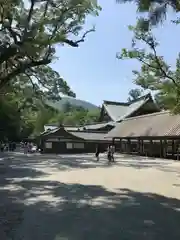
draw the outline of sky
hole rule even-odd
[[[98,17],[88,18],[87,22],[84,27],[85,31],[95,25],[96,31],[88,35],[85,42],[81,44],[79,48],[74,48],[66,46],[58,47],[56,55],[59,59],[52,64],[53,69],[59,72],[62,77],[66,80],[68,84],[75,93],[77,98],[80,99],[85,100],[97,105],[102,105],[103,100],[122,101],[126,101],[130,90],[137,87],[133,83],[133,77],[132,70],[139,70],[139,64],[137,61],[125,60],[120,60],[116,59],[116,53],[121,51],[121,49],[130,47],[131,43],[132,34],[128,29],[128,25],[135,25],[137,17],[136,6],[132,4],[116,4],[116,0],[99,0],[102,10]],[[159,54],[164,56],[168,63],[173,67],[175,64],[175,60],[179,50],[178,46],[180,37],[180,32],[174,24],[170,23],[170,19],[175,19],[175,15],[170,11],[167,22],[155,30],[155,35],[160,44],[158,51]]]

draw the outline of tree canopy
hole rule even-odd
[[[137,1],[131,0],[116,0],[117,3],[123,3],[132,2],[136,4],[137,6],[137,12],[141,13],[148,13],[148,17],[147,14],[146,15],[146,17],[140,19],[141,25],[144,29],[148,29],[150,25],[151,26],[155,26],[159,23],[161,23],[166,19],[168,12],[169,9],[171,9],[176,13],[178,13],[180,10],[180,1],[178,0],[152,0],[148,1],[144,0]],[[179,22],[179,19],[177,19],[177,22]]]
[[[180,80],[179,76],[180,68],[180,55],[177,56],[176,64],[176,68],[174,69],[168,64],[165,61],[163,56],[158,56],[157,48],[159,44],[152,32],[153,31],[146,31],[137,24],[135,27],[131,26],[129,27],[130,31],[133,31],[134,35],[130,49],[122,49],[121,53],[117,54],[118,59],[136,59],[141,63],[141,67],[140,71],[135,70],[133,71],[134,77],[134,82],[139,86],[146,90],[147,89],[155,92],[155,96],[156,100],[162,108],[166,109],[170,109],[176,112],[180,112]]]
[[[50,119],[48,123],[59,123],[60,125],[64,124],[62,125],[80,126],[81,125],[97,123],[99,121],[100,113],[100,109],[94,110],[88,110],[82,107],[74,106],[68,103],[69,104],[65,104],[63,110],[58,112]]]
[[[134,88],[136,89],[131,89],[129,92],[129,96],[127,100],[129,102],[136,100],[143,95],[143,90],[138,88]]]
[[[90,14],[97,15],[100,9],[96,1],[92,0],[42,0],[32,0],[28,1],[22,0],[2,0],[0,3],[0,31],[1,35],[0,46],[0,90],[7,84],[17,85],[22,87],[32,85],[34,92],[41,96],[45,91],[47,97],[55,98],[59,98],[59,92],[70,91],[66,82],[60,77],[59,73],[53,70],[49,65],[52,61],[56,59],[55,51],[57,46],[62,46],[66,44],[72,47],[78,47],[85,39],[88,33],[93,32],[95,28],[89,29],[85,32],[82,32],[86,16]]]
[[[98,122],[100,114],[100,109],[89,111],[81,107],[74,106],[70,104],[65,104],[62,110],[58,111],[51,107],[45,104],[45,102],[39,100],[39,98],[34,98],[28,97],[28,94],[20,91],[14,92],[11,89],[6,89],[6,94],[0,95],[0,140],[9,140],[18,141],[29,137],[30,136],[36,136],[44,131],[44,125],[50,123],[55,123],[61,125],[61,124],[75,126],[83,125]],[[32,90],[31,88],[27,90]]]

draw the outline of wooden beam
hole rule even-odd
[[[174,159],[174,153],[175,151],[174,150],[175,146],[174,139],[172,141],[172,159]]]

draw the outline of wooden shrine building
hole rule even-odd
[[[112,139],[116,146],[117,150],[123,153],[137,154],[156,157],[171,158],[179,159],[180,149],[180,115],[174,115],[167,111],[164,111],[156,113],[150,114],[128,118],[120,123],[116,124],[116,127],[109,132],[105,137]]]
[[[45,131],[40,135],[40,139],[41,145],[45,153],[61,153],[94,152],[96,148],[97,144],[100,144],[102,152],[107,149],[108,144],[112,143],[112,139],[111,135],[117,127],[116,126],[133,117],[159,112],[159,108],[153,100],[150,94],[148,94],[141,97],[136,100],[126,103],[108,101],[104,101],[102,106],[100,115],[99,119],[99,123],[92,124],[81,126],[59,126],[55,124],[49,125],[51,124],[45,125]],[[108,137],[108,133],[110,134]]]
[[[131,117],[143,115],[152,113],[159,112],[160,110],[156,103],[154,101],[150,93],[145,95],[137,99],[130,102],[122,102],[104,101],[104,102],[102,106],[99,121],[102,122],[120,122],[125,119]]]
[[[111,139],[104,138],[106,132],[89,132],[85,131],[73,130],[69,131],[63,127],[61,127],[54,130],[47,132],[46,132],[40,136],[40,145],[43,150],[43,153],[54,153],[58,154],[63,153],[63,154],[68,153],[88,153],[95,152],[98,143],[102,152],[106,150],[108,146],[111,142]]]

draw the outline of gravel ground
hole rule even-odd
[[[180,240],[180,234],[180,162],[167,160],[134,156],[120,155],[115,155],[116,163],[107,164],[106,155],[101,155],[99,162],[96,162],[92,154],[70,155],[33,155],[25,156],[19,153],[13,153],[14,159],[5,164],[4,170],[1,162],[0,187],[0,233],[1,239],[22,240],[105,240],[113,239],[114,240]]]

